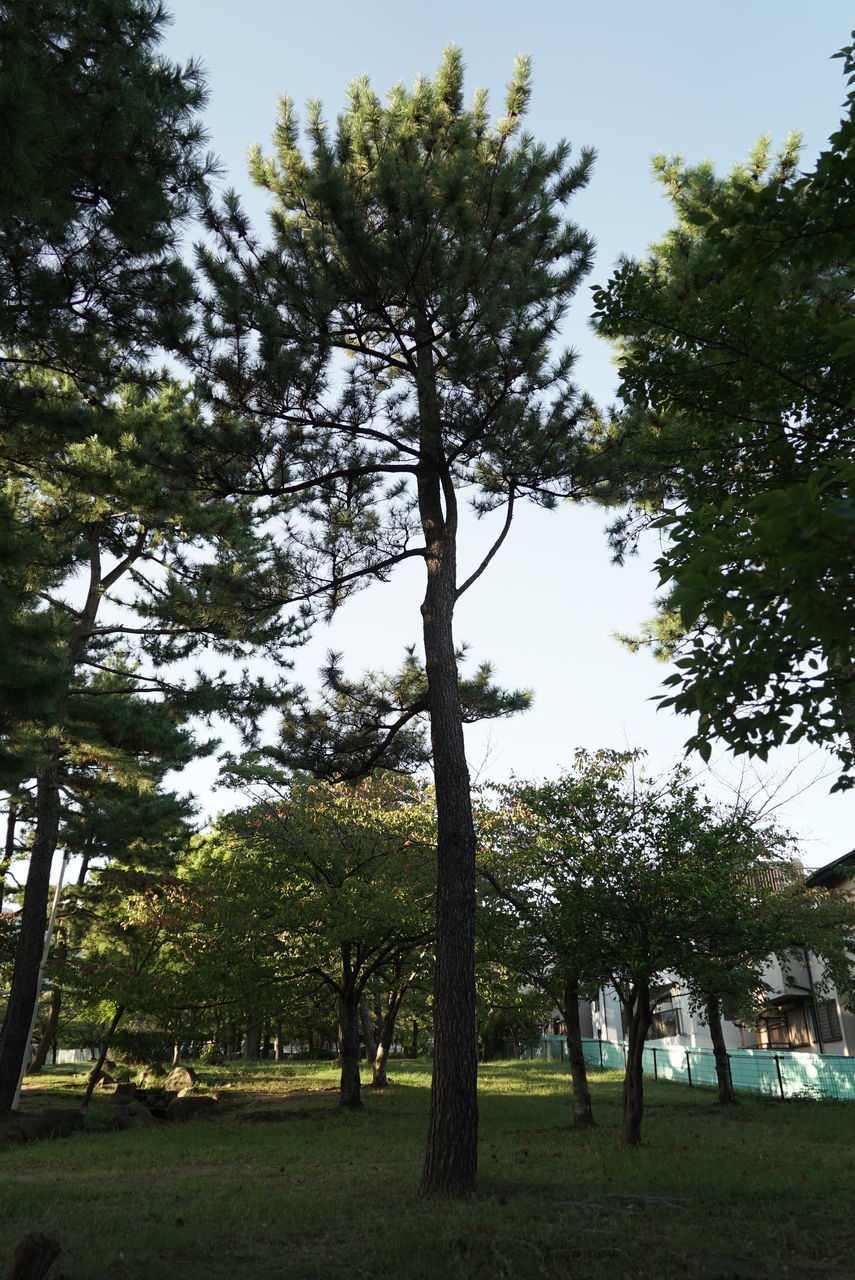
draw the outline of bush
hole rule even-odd
[[[219,1044],[213,1041],[207,1041],[200,1049],[198,1055],[198,1061],[203,1064],[210,1065],[223,1065],[226,1060],[225,1052]]]

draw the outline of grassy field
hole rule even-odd
[[[246,1280],[283,1275],[292,1280],[464,1280],[531,1280],[536,1277],[644,1278],[695,1277],[764,1280],[801,1276],[849,1280],[855,1273],[855,1161],[855,1108],[852,1104],[744,1099],[734,1108],[720,1109],[712,1092],[649,1082],[644,1147],[627,1151],[617,1145],[621,1078],[616,1072],[592,1073],[597,1130],[577,1135],[570,1126],[567,1069],[560,1064],[512,1062],[482,1067],[480,1174],[478,1192],[464,1203],[425,1201],[416,1196],[426,1124],[429,1076],[426,1064],[395,1064],[394,1085],[381,1095],[365,1089],[366,1107],[358,1114],[338,1112],[332,1064],[236,1065],[201,1070],[201,1084],[224,1098],[214,1117],[138,1130],[80,1134],[64,1139],[0,1148],[0,1275],[4,1275],[16,1243],[27,1231],[40,1231],[62,1243],[67,1280]],[[79,1100],[83,1077],[65,1069],[48,1075],[25,1094],[25,1109]]]

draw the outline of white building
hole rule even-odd
[[[769,993],[756,1029],[722,1019],[727,1049],[754,1048],[848,1056],[855,1056],[855,1013],[848,1011],[835,987],[817,992],[817,985],[823,974],[823,962],[810,952],[789,955],[784,967],[777,958],[771,957],[763,975]],[[659,997],[648,1039],[667,1046],[687,1048],[711,1048],[710,1032],[698,1013],[693,1014],[678,975],[666,974],[657,991]],[[619,1043],[624,1039],[620,1005],[614,989],[600,990],[596,1001],[581,1008],[583,1035]],[[807,876],[806,885],[844,894],[855,894],[855,850]]]

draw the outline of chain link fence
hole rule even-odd
[[[728,1051],[732,1082],[735,1090],[773,1097],[828,1099],[855,1101],[855,1057],[809,1053],[745,1049]],[[648,1042],[643,1052],[643,1070],[654,1079],[681,1082],[693,1087],[718,1088],[712,1048],[692,1048]],[[626,1062],[626,1045],[608,1040],[584,1039],[583,1044],[585,1060],[590,1065],[610,1069],[624,1070]],[[546,1060],[565,1060],[568,1055],[564,1036],[542,1036],[539,1043],[524,1056]]]

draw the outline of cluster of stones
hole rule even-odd
[[[106,1123],[90,1120],[84,1111],[74,1108],[48,1108],[35,1112],[14,1112],[4,1117],[0,1130],[0,1141],[27,1142],[47,1138],[67,1137],[73,1133],[102,1128],[125,1129],[149,1127],[164,1121],[187,1120],[210,1112],[218,1101],[212,1096],[193,1093],[198,1078],[190,1067],[177,1066],[164,1078],[163,1068],[149,1068],[138,1077],[139,1084],[129,1081],[115,1082],[107,1072],[101,1072],[97,1086],[98,1092],[109,1094],[116,1107]]]
[[[217,1102],[213,1096],[192,1093],[198,1079],[192,1069],[184,1066],[175,1066],[161,1085],[156,1082],[158,1076],[156,1070],[145,1072],[139,1084],[129,1082],[112,1085],[102,1080],[98,1087],[111,1091],[116,1107],[114,1127],[123,1129],[148,1126],[163,1120],[178,1120],[189,1119],[210,1111]]]

